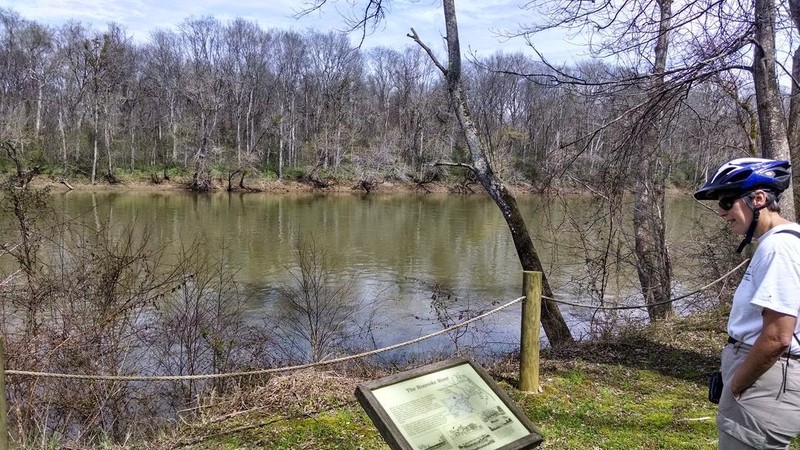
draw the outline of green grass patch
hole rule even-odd
[[[566,348],[542,351],[539,393],[522,393],[515,388],[518,362],[512,359],[485,368],[499,380],[499,384],[545,436],[540,449],[561,450],[669,450],[676,449],[707,450],[716,449],[716,406],[707,401],[706,375],[719,365],[719,350],[724,340],[725,315],[714,312],[657,324],[645,330],[629,330],[614,339],[582,343]],[[330,374],[309,372],[269,381],[275,388],[267,393],[270,400],[281,397],[283,383],[297,392],[298,386],[313,386],[299,391],[304,395],[284,395],[285,404],[273,401],[272,411],[283,410],[284,414],[256,415],[242,421],[223,425],[228,431],[219,439],[202,439],[191,446],[177,447],[198,449],[239,448],[302,449],[389,449],[353,397],[354,387],[363,380],[352,378],[330,378]],[[208,427],[201,426],[188,434],[214,433]],[[260,401],[257,397],[249,403],[264,404],[263,393]],[[790,449],[800,449],[800,442],[794,442]]]
[[[565,371],[558,369],[545,372],[542,393],[525,395],[514,393],[514,397],[523,410],[541,430],[545,438],[542,449],[713,449],[716,445],[716,428],[713,419],[717,408],[705,400],[705,388],[694,381],[681,380],[646,369],[631,369],[617,365],[609,366],[578,363],[568,364],[573,367]],[[581,382],[576,383],[576,370],[583,374]]]

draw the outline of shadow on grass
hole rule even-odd
[[[682,348],[644,338],[636,339],[624,338],[618,341],[582,343],[570,348],[550,349],[541,356],[548,361],[572,361],[581,360],[591,364],[619,365],[641,370],[652,370],[671,377],[683,379],[705,385],[709,374],[719,368],[720,362],[719,354],[711,354],[704,352]]]
[[[638,328],[627,329],[610,338],[579,342],[557,348],[541,349],[541,369],[543,373],[550,371],[572,370],[569,366],[577,360],[589,365],[622,366],[640,370],[648,370],[703,386],[707,385],[709,373],[720,369],[720,352],[725,343],[727,336],[726,332],[727,310],[714,310],[695,315],[691,317],[674,319]],[[517,381],[505,378],[504,380],[517,387]]]

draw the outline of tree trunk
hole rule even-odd
[[[95,91],[94,112],[93,117],[94,115],[93,153],[92,164],[91,179],[91,183],[93,186],[96,182],[96,178],[98,158],[98,141],[99,127],[98,120],[99,122],[98,111],[99,107],[96,98],[97,94]]]
[[[774,0],[755,0],[755,36],[756,42],[754,53],[754,80],[758,109],[762,154],[765,158],[790,160],[789,144],[776,73],[775,16],[777,10]],[[790,220],[794,220],[795,214],[793,191],[792,183],[784,193],[781,200],[782,216]]]
[[[207,192],[211,190],[212,186],[211,176],[206,157],[208,152],[208,148],[210,140],[210,127],[207,113],[201,113],[201,129],[202,135],[200,145],[194,156],[195,170],[190,188],[190,190],[197,192]]]
[[[667,318],[673,314],[672,304],[668,302],[671,297],[671,260],[666,243],[664,210],[665,200],[665,178],[657,154],[641,157],[640,169],[635,188],[634,218],[636,266],[640,284],[650,320],[655,321]],[[659,147],[657,141],[655,149]]]
[[[658,105],[658,101],[670,101],[661,97],[665,87],[664,78],[669,45],[669,32],[672,15],[671,10],[672,0],[659,0],[660,16],[659,33],[654,51],[653,80],[650,87],[651,102],[641,120],[642,133],[640,138],[633,141],[640,150],[639,162],[633,166],[636,170],[634,217],[636,267],[649,318],[653,321],[667,318],[672,315],[673,309],[669,301],[671,297],[671,264],[666,242],[664,213],[666,172],[661,162],[662,152],[660,142],[664,126],[663,105]]]
[[[37,140],[40,136],[40,132],[42,119],[43,99],[43,89],[46,84],[38,80],[37,81],[37,98],[36,106],[35,127],[35,137]]]
[[[175,110],[176,108],[174,94],[170,94],[170,131],[172,139],[172,145],[171,162],[175,164],[178,160],[178,136],[176,112]]]
[[[113,180],[113,169],[111,149],[111,126],[109,118],[110,114],[108,108],[108,104],[105,104],[103,108],[103,118],[104,122],[103,126],[104,134],[104,144],[106,152],[107,166],[106,180]]]
[[[498,177],[496,177],[481,144],[476,127],[469,112],[461,82],[461,58],[454,0],[444,0],[443,5],[446,27],[446,35],[449,62],[447,69],[436,63],[446,76],[451,105],[465,135],[468,149],[473,163],[473,169],[485,190],[499,208],[509,228],[523,270],[544,271],[522,215],[519,210],[515,199]],[[542,325],[551,345],[557,346],[573,342],[571,333],[555,302],[547,298],[543,298],[542,307]],[[552,299],[553,294],[547,278],[543,276],[543,295]],[[431,51],[426,47],[429,55],[435,60]]]
[[[62,107],[63,106],[59,105],[58,114],[58,127],[61,140],[62,156],[63,169],[64,177],[68,176],[67,175],[68,169],[68,154],[65,127],[63,117],[63,112]]]
[[[285,126],[285,117],[284,113],[283,106],[281,106],[281,110],[279,111],[278,134],[277,157],[278,155],[277,170],[277,176],[279,180],[283,179],[284,154]]]
[[[136,147],[136,135],[134,131],[135,127],[133,126],[134,120],[133,113],[133,109],[129,114],[129,124],[131,124],[129,129],[130,143],[130,168],[131,172],[135,172]]]
[[[790,155],[792,163],[800,163],[800,43],[795,50],[793,55],[792,70],[791,69],[792,77],[788,127],[788,140],[790,151]],[[794,26],[796,31],[800,33],[800,0],[789,0],[789,6]],[[800,211],[800,182],[793,185],[794,211]]]
[[[242,128],[241,121],[242,123],[241,105],[240,100],[237,99],[236,112],[236,150],[237,166],[242,167]]]

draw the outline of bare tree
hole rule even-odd
[[[193,178],[189,188],[194,191],[204,192],[212,189],[210,165],[214,144],[214,138],[224,97],[223,68],[220,62],[222,55],[221,26],[215,19],[208,17],[201,19],[189,20],[181,26],[181,36],[188,65],[188,75],[183,86],[185,99],[195,112],[198,134],[195,138],[196,149],[193,156],[194,170]]]
[[[548,5],[555,13],[547,24],[528,28],[523,35],[555,27],[593,27],[610,39],[592,42],[591,51],[598,56],[619,57],[628,56],[637,68],[628,73],[619,73],[609,80],[592,81],[570,74],[551,66],[559,83],[594,86],[598,90],[617,93],[620,97],[632,100],[624,103],[625,109],[587,134],[588,138],[580,138],[570,141],[567,145],[576,145],[581,153],[591,151],[595,140],[602,137],[602,130],[622,124],[623,138],[616,141],[600,170],[623,178],[633,191],[634,253],[636,266],[642,292],[651,320],[662,319],[672,314],[672,307],[670,303],[672,273],[670,256],[667,246],[665,228],[665,191],[672,164],[666,144],[671,121],[679,106],[678,102],[684,93],[683,85],[669,76],[667,63],[676,21],[680,23],[684,17],[673,17],[672,0],[641,1],[631,0],[613,6],[606,2],[600,5],[566,2]],[[610,203],[621,207],[622,203],[611,199]],[[622,195],[623,191],[614,189],[614,196]]]
[[[461,79],[461,56],[455,6],[453,0],[443,0],[443,7],[445,20],[448,55],[448,67],[439,63],[431,50],[423,43],[412,29],[411,37],[425,49],[445,76],[452,108],[464,133],[472,162],[470,169],[476,176],[488,194],[498,206],[509,227],[523,270],[543,271],[543,267],[532,241],[523,217],[513,196],[501,180],[495,175],[470,114]],[[543,326],[551,345],[556,346],[572,341],[571,333],[556,304],[552,300],[553,294],[546,276],[543,281],[543,291],[545,296],[550,298],[543,301]]]
[[[665,195],[667,174],[669,170],[665,161],[667,152],[662,144],[668,111],[660,97],[666,90],[665,79],[672,14],[672,0],[657,0],[658,10],[658,33],[655,43],[651,87],[652,96],[643,120],[643,128],[639,142],[643,151],[639,159],[636,181],[634,189],[634,223],[636,266],[645,301],[648,306],[648,314],[651,320],[665,319],[672,314],[671,291],[672,269],[666,239]]]
[[[84,48],[83,43],[88,40],[87,31],[78,24],[69,24],[60,30],[58,38],[59,46],[58,57],[61,62],[57,70],[57,76],[55,82],[59,87],[57,94],[53,96],[58,103],[53,109],[57,111],[58,117],[56,121],[59,132],[60,156],[64,178],[68,177],[70,170],[76,165],[80,164],[83,152],[82,148],[85,138],[81,132],[84,123],[91,114],[91,108],[87,105],[91,83],[90,69],[84,56]]]
[[[776,73],[776,23],[777,8],[774,0],[754,0],[754,20],[753,73],[757,103],[758,107],[762,155],[767,158],[790,160],[789,144],[786,125],[786,121]],[[790,187],[784,192],[781,212],[783,216],[791,220],[795,219],[795,208],[793,194],[793,188],[790,182]]]
[[[359,300],[353,297],[353,279],[335,280],[333,276],[335,261],[328,251],[318,245],[313,237],[298,238],[295,244],[295,267],[286,269],[290,274],[290,281],[278,287],[279,299],[284,306],[282,317],[275,317],[276,331],[281,339],[288,355],[305,354],[312,363],[328,359],[343,348],[355,328],[355,321],[359,308]]]
[[[419,37],[412,27],[409,36],[426,51],[433,62],[445,77],[451,107],[464,135],[472,164],[456,164],[469,169],[474,173],[487,193],[497,205],[509,227],[523,270],[543,271],[543,267],[532,241],[523,217],[513,196],[499,177],[495,175],[491,164],[485,152],[476,127],[470,114],[462,81],[462,64],[455,5],[453,0],[443,0],[443,8],[445,20],[448,63],[446,67],[439,62],[434,53]],[[549,298],[543,300],[542,315],[543,328],[552,346],[557,346],[574,341],[571,332],[552,297],[552,290],[546,277],[543,281],[543,294]],[[365,26],[384,16],[384,0],[369,0],[364,10],[363,17],[357,16],[353,27]],[[328,0],[317,0],[312,9],[317,9],[323,6]]]
[[[92,104],[92,151],[91,183],[95,184],[96,180],[99,157],[101,111],[104,104],[101,103],[104,91],[108,85],[107,78],[107,70],[110,63],[108,55],[108,51],[110,46],[110,39],[108,35],[96,36],[90,40],[84,41],[84,52],[83,57],[86,65],[89,69],[90,89]]]
[[[161,143],[168,140],[169,152],[159,158],[154,155],[153,162],[163,164],[177,164],[179,160],[179,150],[181,143],[179,136],[179,126],[182,114],[180,90],[184,75],[184,68],[179,44],[180,36],[172,32],[160,30],[151,34],[151,43],[144,48],[143,77],[143,90],[151,109],[156,112],[154,127],[159,131],[155,140],[157,146],[165,146]],[[167,132],[162,133],[162,119]]]
[[[466,160],[466,148],[453,130],[459,127],[448,104],[445,84],[422,49],[410,42],[406,49],[361,52],[339,35],[289,32],[271,33],[241,19],[225,24],[204,19],[188,19],[177,32],[156,31],[148,44],[138,45],[126,39],[123,30],[113,24],[99,33],[71,21],[56,33],[5,10],[0,21],[1,127],[20,139],[19,154],[61,168],[65,176],[106,166],[106,176],[124,159],[130,169],[155,168],[187,168],[208,182],[212,171],[248,167],[248,173],[273,170],[282,178],[290,167],[292,176],[300,176],[319,164],[360,180],[388,178],[424,180],[445,175],[444,169],[431,170],[429,164],[440,159]],[[630,134],[633,114],[618,107],[625,104],[641,117],[652,89],[652,52],[658,33],[655,3],[629,0],[623,4],[629,9],[637,5],[642,14],[616,28],[601,19],[600,13],[617,10],[589,2],[568,2],[588,8],[585,25],[612,32],[618,47],[597,44],[598,56],[619,56],[619,66],[608,59],[583,62],[573,67],[551,68],[523,53],[465,60],[462,75],[474,122],[496,175],[508,182],[530,182],[541,187],[550,178],[565,184],[602,180],[603,160],[609,160],[609,148],[621,150],[622,138]],[[677,8],[670,39],[674,41],[664,76],[666,87],[688,82],[695,89],[721,72],[750,75],[754,18],[736,4],[697,0]],[[361,1],[367,7],[353,14],[351,25],[374,25],[390,1]],[[678,138],[694,150],[682,152],[705,169],[706,153],[725,155]],[[84,43],[110,38],[104,55],[88,58]],[[741,104],[756,110],[750,83],[737,83]],[[492,71],[495,66],[513,67],[541,75],[542,83],[515,76],[512,70]],[[723,17],[736,17],[722,28],[693,26],[693,16],[720,23]],[[789,15],[780,15],[777,30],[784,33]],[[741,144],[760,143],[759,132],[744,139]],[[98,94],[94,94],[95,74],[103,78]],[[730,129],[708,138],[726,139]],[[692,111],[676,111],[684,121]],[[97,141],[97,157],[87,151]],[[558,177],[569,165],[568,177]]]
[[[787,131],[791,160],[795,162],[800,161],[800,43],[798,43],[793,53],[792,59],[791,80],[791,90],[788,127]],[[789,9],[793,25],[796,32],[800,33],[800,0],[788,0]],[[793,183],[793,191],[795,215],[800,209],[800,183]]]
[[[588,27],[595,29],[589,48],[594,56],[612,57],[635,67],[633,72],[600,86],[609,89],[637,89],[647,94],[614,121],[629,118],[631,138],[617,148],[621,157],[613,163],[624,165],[626,160],[636,162],[629,166],[635,199],[634,214],[637,267],[644,297],[651,306],[648,311],[653,320],[670,314],[666,301],[670,299],[671,264],[664,237],[664,188],[671,169],[669,153],[665,150],[671,122],[680,114],[680,109],[690,90],[704,82],[717,80],[726,72],[746,72],[753,77],[759,128],[758,139],[763,157],[789,159],[784,120],[775,71],[775,29],[776,5],[772,0],[756,1],[751,11],[748,5],[710,0],[698,0],[675,6],[671,0],[607,2],[566,2],[529,2],[527,8],[546,8],[547,23],[526,28],[520,34],[530,39],[532,33],[556,27],[581,31]],[[586,81],[553,67],[558,73],[557,79],[559,83],[582,84]],[[741,147],[747,150],[756,139],[748,131]],[[793,217],[793,203],[789,192],[786,215]],[[752,67],[745,63],[748,49],[755,55]],[[583,152],[591,148],[584,140],[576,139],[573,144],[582,145]],[[597,129],[609,128],[610,122]],[[735,98],[740,105],[738,93]]]
[[[298,161],[299,146],[298,130],[303,122],[298,105],[302,102],[301,87],[301,82],[307,57],[306,47],[300,34],[292,32],[286,32],[280,34],[274,49],[274,55],[272,59],[272,70],[277,78],[276,95],[276,107],[270,118],[271,124],[276,128],[277,140],[277,172],[279,180],[284,177],[284,170],[287,165],[295,165]]]

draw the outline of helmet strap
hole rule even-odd
[[[770,197],[766,204],[758,208],[754,207],[749,196],[743,198],[744,201],[753,213],[753,217],[744,238],[739,245],[736,251],[737,253],[741,253],[746,246],[751,243],[755,230],[757,226],[757,222],[760,214],[760,210],[767,207],[772,203],[773,203],[773,199]]]
[[[750,208],[753,210],[753,218],[744,238],[739,245],[735,253],[741,253],[744,248],[751,242],[756,228],[759,215],[759,210]]]

